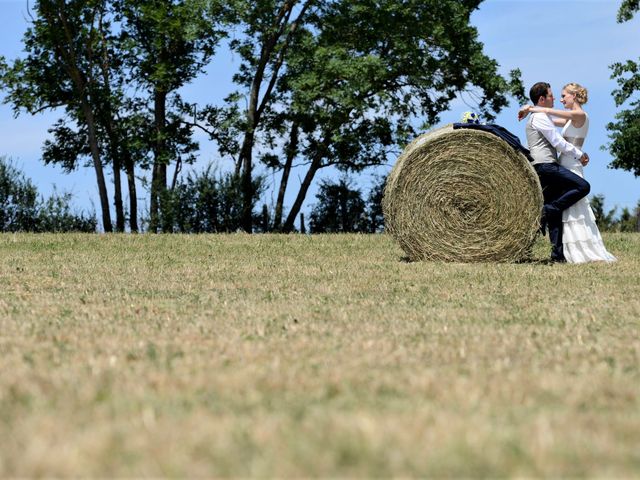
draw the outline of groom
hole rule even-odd
[[[558,163],[558,152],[572,156],[584,165],[588,163],[589,159],[588,155],[563,139],[558,132],[550,116],[545,113],[533,113],[528,120],[526,126],[526,135],[531,156],[533,160],[532,164],[538,175],[543,191],[544,203],[542,215],[542,230],[548,227],[552,250],[551,259],[555,262],[564,262],[562,234],[562,211],[590,193],[590,184],[579,176],[573,173]],[[530,90],[530,98],[534,106],[552,108],[554,104],[554,97],[549,84],[545,82],[537,82]]]

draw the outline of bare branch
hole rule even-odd
[[[35,115],[40,113],[48,109],[54,109],[62,107],[68,105],[65,103],[58,103],[54,104],[49,104],[42,106],[39,108],[35,110],[30,110],[29,114]]]

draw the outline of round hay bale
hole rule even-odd
[[[437,130],[421,135],[405,149],[388,177],[382,204],[386,229],[400,245],[411,261],[424,260],[458,262],[507,262],[523,260],[529,255],[538,231],[543,198],[538,177],[526,157],[493,134],[473,129],[453,129],[451,124]]]

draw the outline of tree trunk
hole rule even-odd
[[[113,121],[110,109],[109,108],[105,114],[107,118],[104,121],[105,126],[109,143],[109,150],[112,162],[114,181],[114,203],[116,215],[116,231],[120,232],[124,232],[125,224],[125,220],[122,196],[121,179],[122,164],[121,159],[121,149],[118,144],[119,143],[114,130]]]
[[[159,211],[158,179],[157,164],[154,162],[152,169],[152,175],[150,197],[150,209],[149,228],[149,232],[154,233],[158,233]]]
[[[121,170],[120,161],[116,156],[112,160],[113,164],[114,186],[114,202],[116,213],[116,232],[124,232],[125,226],[125,221],[123,205],[121,183]]]
[[[130,229],[132,233],[137,233],[139,229],[137,221],[137,192],[135,183],[134,166],[133,161],[127,153],[124,163],[127,176],[130,210]]]
[[[112,228],[108,196],[98,145],[96,133],[94,116],[86,98],[82,98],[82,108],[87,124],[90,148],[96,174],[102,212],[103,230],[108,233],[112,232]]]
[[[306,227],[303,213],[300,213],[300,233],[302,234],[306,234]]]
[[[122,196],[121,179],[122,164],[120,157],[120,150],[113,126],[113,121],[110,108],[108,108],[106,114],[105,125],[109,142],[109,149],[112,162],[114,181],[114,203],[116,215],[116,232],[124,232],[125,224],[125,220]]]
[[[74,47],[74,39],[71,29],[68,24],[64,9],[50,4],[40,5],[40,10],[51,28],[61,24],[64,38],[57,43],[55,48],[64,65],[66,70],[76,89],[80,103],[81,110],[87,125],[90,149],[97,181],[102,213],[103,228],[105,232],[112,232],[109,201],[100,155],[97,138],[95,117],[90,102],[85,73],[81,72]]]
[[[321,160],[319,156],[313,159],[308,171],[304,178],[299,191],[285,222],[281,230],[286,233],[290,233],[294,227],[294,222],[301,208],[309,188],[315,176],[321,165]]]
[[[239,162],[242,166],[241,179],[241,183],[243,198],[243,202],[241,220],[241,226],[244,231],[248,233],[252,233],[252,205],[254,193],[253,194],[252,173],[252,153],[254,141],[255,127],[258,121],[258,114],[257,114],[260,84],[262,81],[263,70],[259,69],[253,82],[251,90],[249,105],[247,112],[247,130],[244,137],[240,155]]]
[[[292,165],[298,149],[298,125],[294,122],[291,127],[290,140],[286,150],[286,158],[284,167],[275,208],[274,221],[274,230],[281,231],[282,218],[284,199]]]
[[[114,203],[116,215],[116,232],[124,232],[125,226],[125,219],[122,196],[121,176],[122,166],[119,142],[115,134],[113,109],[112,104],[111,82],[109,69],[110,65],[108,50],[109,50],[105,37],[104,16],[104,12],[101,10],[98,22],[101,41],[100,42],[102,48],[101,55],[101,69],[103,85],[106,94],[105,111],[100,113],[104,116],[102,119],[105,125],[107,132],[112,163],[114,180]]]
[[[182,169],[182,160],[180,156],[176,159],[176,164],[170,188],[172,192],[175,190],[177,183],[179,175]]]
[[[292,36],[305,14],[311,3],[311,0],[307,0],[301,7],[298,18],[289,25],[289,21],[295,5],[295,1],[285,2],[275,18],[273,34],[265,40],[261,47],[261,52],[252,83],[247,114],[247,128],[240,155],[239,163],[242,167],[243,206],[241,221],[241,226],[245,232],[252,233],[252,204],[254,197],[252,178],[252,153],[255,137],[255,132],[259,124],[261,115],[268,103],[277,80],[279,71],[284,61],[285,54]],[[277,51],[275,62],[272,66],[271,77],[267,85],[262,99],[260,101],[260,90],[267,67],[272,60],[273,53]],[[278,52],[276,49],[279,40],[285,35],[284,42]],[[289,29],[287,33],[287,25]]]
[[[252,178],[252,151],[254,139],[253,131],[248,131],[245,136],[242,149],[243,166],[241,186],[242,185],[243,200],[241,222],[241,226],[244,231],[248,233],[252,233],[253,220],[252,216],[253,210],[253,198],[254,196]]]
[[[150,221],[149,230],[153,233],[158,233],[159,226],[160,202],[160,197],[166,189],[167,169],[165,154],[164,130],[166,118],[166,99],[167,93],[161,90],[155,90],[154,95],[154,112],[155,128],[154,161],[152,173],[150,207]]]

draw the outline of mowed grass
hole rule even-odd
[[[0,241],[0,476],[197,477],[544,476],[636,477],[640,475],[640,234],[608,234],[604,241],[620,261],[613,265],[479,264],[408,263],[386,235],[191,235],[53,235],[3,234]],[[541,239],[534,252],[537,259],[546,257],[547,239]]]

